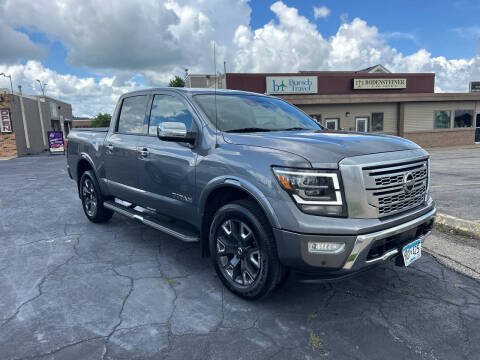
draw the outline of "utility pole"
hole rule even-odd
[[[22,86],[18,84],[20,99],[20,104],[22,119],[24,128],[24,132],[26,143],[27,153],[30,149],[30,144],[28,130],[27,122],[26,120],[24,106],[23,101]]]
[[[43,96],[45,96],[46,87],[48,84],[44,82],[43,84],[39,79],[35,80],[39,83],[42,93]]]

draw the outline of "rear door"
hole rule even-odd
[[[151,106],[148,110],[149,114],[148,136],[144,137],[138,145],[138,149],[141,156],[139,163],[139,187],[144,191],[143,196],[142,206],[152,208],[170,216],[192,222],[195,215],[195,168],[197,156],[196,147],[181,142],[163,141],[157,137],[157,126],[163,122],[181,122],[185,124],[187,131],[198,130],[200,124],[193,114],[193,110],[183,97],[172,92],[155,93],[151,102]]]
[[[111,194],[123,200],[136,203],[139,194],[138,183],[138,170],[137,147],[140,138],[144,133],[146,108],[148,100],[148,95],[138,95],[134,96],[125,97],[122,101],[113,130],[107,136],[105,140],[105,173],[109,190]]]

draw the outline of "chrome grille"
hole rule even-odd
[[[363,167],[363,174],[367,195],[368,203],[376,208],[378,217],[382,217],[396,214],[421,205],[425,203],[428,190],[428,163],[426,159],[421,161],[409,162],[370,167]],[[410,181],[406,185],[406,179]]]

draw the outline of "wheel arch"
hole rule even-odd
[[[75,179],[77,183],[77,187],[79,195],[80,197],[80,180],[82,176],[85,171],[92,170],[96,177],[95,170],[95,169],[93,161],[89,155],[83,152],[80,156],[79,160],[77,163],[76,170]]]
[[[249,199],[256,203],[265,215],[271,226],[279,228],[280,224],[277,216],[273,208],[268,200],[260,190],[252,184],[242,179],[230,177],[220,177],[210,181],[203,191],[199,199],[199,215],[201,219],[201,247],[203,256],[209,256],[209,248],[208,244],[209,238],[209,228],[215,212],[222,206],[233,201],[243,199]]]

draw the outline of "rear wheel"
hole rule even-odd
[[[106,209],[103,205],[104,200],[98,183],[95,176],[91,170],[88,170],[83,173],[80,180],[79,188],[83,209],[88,219],[93,222],[99,223],[108,221],[113,215],[113,211]]]
[[[279,262],[272,230],[264,214],[254,202],[247,200],[242,200],[233,202],[222,207],[215,213],[210,229],[210,251],[215,269],[219,277],[226,287],[234,293],[246,299],[255,299],[268,295],[280,282],[285,274],[284,268]]]

